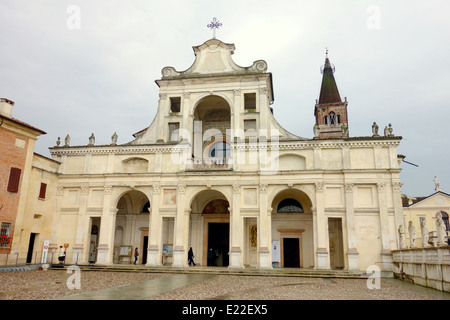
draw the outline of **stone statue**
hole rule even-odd
[[[441,190],[440,188],[440,184],[436,176],[434,178],[435,187],[435,191],[437,192]]]
[[[422,241],[422,247],[429,247],[429,232],[426,224],[426,220],[424,219],[423,218],[420,222],[421,227]]]
[[[400,225],[398,230],[399,234],[399,243],[400,249],[406,248],[405,234],[403,225]]]
[[[319,127],[316,123],[313,128],[314,132],[314,136],[317,137],[319,137],[320,131]]]
[[[388,132],[390,133],[387,135],[392,136],[393,136],[393,129],[391,123],[389,123]]]
[[[95,143],[95,137],[93,132],[89,138],[89,145],[94,145]]]
[[[65,138],[65,146],[69,146],[70,144],[70,137],[68,133],[67,136]]]
[[[373,122],[372,129],[372,135],[375,136],[379,136],[378,132],[379,126],[375,123],[377,122]]]
[[[414,246],[414,242],[416,237],[416,231],[415,226],[414,226],[412,221],[409,221],[408,229],[410,241],[410,248],[416,247]]]
[[[60,139],[60,137],[57,138],[56,146],[59,147],[61,142]]]
[[[436,224],[437,240],[437,244],[440,245],[445,245],[446,229],[445,223],[444,222],[442,218],[442,214],[441,211],[438,211],[436,215]]]
[[[344,134],[348,133],[347,132],[347,127],[345,123],[342,123],[341,127],[343,135]]]
[[[384,131],[384,136],[388,136],[389,135],[389,131],[388,126],[385,126]]]
[[[116,132],[112,135],[111,140],[112,138],[112,145],[116,145],[117,144],[118,136]]]

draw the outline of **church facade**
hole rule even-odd
[[[51,157],[59,163],[55,200],[55,215],[50,243],[55,248],[64,243],[70,244],[73,253],[65,262],[108,264],[131,262],[130,252],[140,249],[139,262],[151,266],[167,265],[188,266],[188,249],[193,249],[197,265],[226,266],[232,268],[254,267],[258,268],[289,267],[303,268],[365,270],[368,266],[377,265],[384,271],[391,271],[391,250],[398,249],[398,229],[403,223],[402,203],[397,151],[401,138],[387,131],[381,136],[376,129],[367,137],[350,137],[351,123],[347,114],[348,101],[340,97],[330,61],[326,56],[320,96],[312,110],[316,118],[316,124],[301,124],[313,126],[314,138],[299,137],[283,129],[274,117],[271,106],[274,100],[272,77],[265,60],[256,60],[251,66],[241,67],[233,62],[234,45],[213,38],[194,48],[195,61],[186,71],[179,71],[172,67],[162,68],[162,78],[156,81],[160,91],[157,114],[148,127],[134,134],[134,140],[119,145],[114,135],[110,145],[95,145],[94,138],[85,146],[71,146],[70,142],[50,148]]]

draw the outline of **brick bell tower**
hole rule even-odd
[[[347,98],[343,101],[341,99],[334,76],[335,67],[330,62],[328,56],[328,51],[327,49],[325,63],[321,70],[323,75],[320,94],[319,98],[316,102],[314,114],[315,114],[316,122],[314,126],[314,131],[315,139],[342,138],[349,137],[348,133]]]

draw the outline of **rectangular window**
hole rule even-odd
[[[41,183],[40,188],[39,195],[39,199],[45,199],[46,193],[47,184],[45,183]]]
[[[248,93],[244,94],[244,109],[247,110],[256,110],[256,93]]]
[[[181,101],[181,97],[171,97],[170,100],[170,112],[173,113],[179,113],[180,111]]]
[[[17,168],[11,168],[10,171],[9,181],[8,184],[7,191],[17,193],[19,190],[20,177],[21,173],[21,169]]]
[[[176,123],[169,123],[169,141],[178,142],[179,140],[179,124],[178,122]]]
[[[0,236],[0,247],[10,247],[11,243],[11,237],[10,239],[11,233],[11,231],[12,223],[4,222],[1,223]]]

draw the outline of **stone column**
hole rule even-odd
[[[188,244],[186,240],[186,235],[188,231],[186,228],[186,221],[190,216],[186,215],[185,204],[185,185],[179,185],[177,192],[177,213],[175,222],[174,243],[173,261],[172,266],[177,267],[187,266],[187,248]]]
[[[243,129],[243,128],[240,123],[240,116],[243,111],[244,113],[244,109],[241,102],[242,101],[241,96],[242,95],[241,90],[234,90],[234,108],[231,108],[231,105],[230,108],[235,111],[233,113],[234,117],[231,120],[231,129],[235,130],[239,129]]]
[[[380,224],[380,228],[382,249],[381,253],[382,271],[392,271],[392,254],[390,250],[390,244],[389,219],[387,207],[386,190],[385,183],[377,183],[378,194],[379,210]]]
[[[345,194],[346,214],[347,248],[348,270],[359,270],[359,254],[357,250],[355,229],[354,214],[353,188],[353,183],[345,183]]]
[[[113,262],[114,239],[115,231],[116,214],[118,210],[117,208],[112,208],[111,205],[112,191],[112,187],[106,186],[104,189],[103,212],[101,217],[100,230],[99,243],[97,253],[97,260],[96,264],[112,264]]]
[[[193,131],[192,124],[193,126],[192,119],[189,114],[190,112],[190,98],[191,94],[189,92],[185,92],[183,95],[182,106],[181,105],[182,123],[180,124],[180,128],[184,129],[182,132],[186,131],[192,134]],[[187,137],[183,137],[183,139],[189,138]],[[189,137],[190,140],[192,140],[192,137]]]
[[[268,112],[269,114],[270,110],[268,95],[269,94],[267,88],[260,88],[259,91],[259,100],[257,112],[259,112],[260,116],[259,121],[259,128],[270,128],[269,121],[268,122],[269,117]]]
[[[315,206],[316,212],[316,229],[314,230],[317,235],[317,244],[316,253],[317,259],[315,269],[330,269],[329,257],[328,252],[327,234],[328,230],[328,225],[325,214],[324,205],[324,187],[322,182],[315,184],[316,190],[316,202]]]
[[[203,246],[203,219],[201,213],[192,213],[190,208],[185,211],[189,215],[188,224],[188,228],[191,227],[191,230],[188,229],[188,235],[186,233],[187,239],[190,231],[190,246],[192,246],[194,251],[195,258],[194,260],[196,264],[202,264],[203,258],[203,254],[202,250]]]
[[[399,230],[398,229],[402,224],[404,227],[406,231],[406,224],[404,220],[403,212],[403,208],[401,196],[401,188],[402,184],[399,182],[393,182],[392,185],[392,193],[394,208],[395,226],[395,230]],[[398,249],[402,249],[400,247],[400,239],[397,239],[398,247]],[[396,232],[397,237],[398,237],[398,233]]]
[[[240,189],[241,189],[239,184],[235,184],[233,187],[233,195],[232,199],[233,205],[231,210],[230,208],[230,244],[229,267],[232,268],[242,268],[242,258],[243,238],[242,233],[243,225],[242,227],[243,222],[240,215]]]
[[[162,246],[161,241],[162,223],[162,219],[159,212],[160,186],[155,184],[153,187],[152,202],[151,200],[149,223],[149,240],[147,260],[147,266],[157,266],[162,265],[161,252]]]
[[[259,255],[259,268],[266,269],[272,269],[271,252],[271,211],[267,207],[267,184],[260,184],[259,188],[260,196],[260,215],[258,221],[257,235],[258,239]]]
[[[166,131],[165,124],[166,108],[167,94],[160,94],[160,97],[158,107],[158,111],[156,116],[158,117],[157,122],[157,126],[156,135],[157,141],[164,141],[164,135]]]
[[[80,191],[79,210],[78,214],[76,234],[75,239],[75,244],[73,245],[73,249],[72,264],[81,263],[87,263],[87,251],[83,249],[85,248],[89,249],[89,235],[91,230],[89,230],[89,218],[86,214],[87,208],[87,200],[89,191],[89,187],[85,186],[82,186]]]

